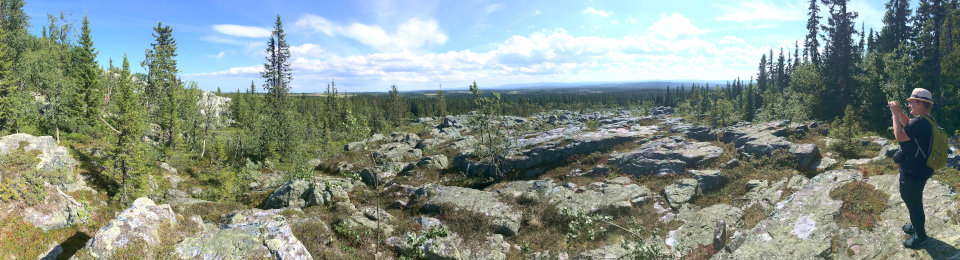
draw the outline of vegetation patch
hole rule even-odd
[[[842,205],[835,219],[841,228],[854,227],[872,231],[874,226],[881,220],[880,213],[887,207],[886,202],[889,195],[882,191],[878,190],[872,185],[863,181],[855,180],[830,191],[831,198],[842,201]]]

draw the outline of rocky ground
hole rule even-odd
[[[842,158],[829,148],[833,141],[823,123],[778,121],[720,128],[698,125],[673,116],[671,108],[657,108],[645,113],[627,110],[586,113],[555,111],[527,118],[505,117],[495,122],[496,138],[488,140],[469,124],[471,115],[418,119],[407,128],[420,130],[380,135],[346,145],[342,155],[310,161],[317,171],[314,178],[287,180],[267,165],[257,165],[261,178],[247,187],[251,203],[205,201],[199,199],[205,188],[191,183],[190,177],[160,161],[155,195],[137,199],[126,208],[109,208],[105,193],[90,186],[97,179],[74,170],[86,162],[76,146],[71,149],[56,145],[52,138],[18,134],[0,138],[0,154],[22,154],[38,159],[25,166],[40,172],[43,202],[14,201],[0,204],[1,231],[0,258],[58,258],[101,259],[152,256],[165,259],[238,259],[261,258],[294,259],[391,258],[420,259],[610,259],[625,258],[810,259],[929,259],[960,258],[960,206],[954,192],[958,171],[946,168],[927,184],[924,201],[931,241],[921,250],[904,249],[900,242],[907,237],[899,228],[909,219],[898,194],[896,169],[889,157],[897,147],[894,142],[875,136],[861,138],[867,158]],[[850,188],[858,194],[874,194],[869,203],[840,191]],[[7,183],[25,177],[9,175],[5,170],[1,180]],[[950,157],[950,167],[960,167],[960,157]]]

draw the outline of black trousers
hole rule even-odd
[[[923,238],[927,236],[925,232],[925,216],[923,208],[922,196],[925,185],[928,179],[916,180],[905,178],[901,175],[899,179],[899,189],[900,195],[907,207],[912,225],[913,226],[918,237]]]

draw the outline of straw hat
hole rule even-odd
[[[932,94],[927,90],[923,88],[915,88],[912,92],[911,96],[906,100],[910,101],[915,100],[925,102],[932,104],[934,103],[932,99]]]

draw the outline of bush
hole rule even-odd
[[[829,133],[832,137],[838,140],[832,143],[831,143],[829,148],[837,152],[844,158],[859,158],[863,148],[859,143],[858,137],[863,134],[862,125],[859,113],[850,106],[848,106],[842,119],[838,121],[837,127]]]
[[[830,191],[831,198],[843,201],[839,214],[835,218],[840,227],[858,227],[862,229],[871,230],[877,223],[881,221],[880,213],[887,207],[886,202],[889,195],[882,191],[876,190],[874,186],[866,182],[857,180],[846,184]]]

